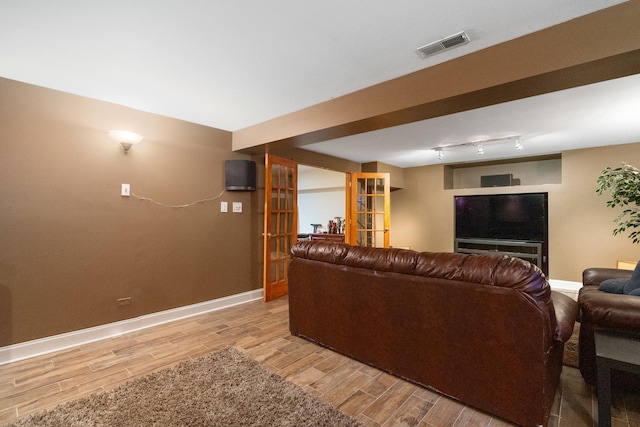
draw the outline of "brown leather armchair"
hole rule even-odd
[[[579,293],[578,301],[580,309],[579,362],[580,371],[585,381],[591,385],[596,385],[596,360],[594,334],[595,329],[603,329],[620,332],[640,338],[640,297],[629,295],[604,292],[598,289],[599,285],[606,279],[629,279],[633,271],[608,268],[588,268],[583,273],[583,286]],[[613,370],[611,374],[611,383],[613,389],[640,391],[640,376],[620,371]]]

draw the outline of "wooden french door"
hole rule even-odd
[[[266,159],[264,228],[264,265],[263,278],[264,300],[269,301],[284,295],[288,294],[288,279],[287,270],[291,247],[297,240],[297,163],[292,161],[267,154]]]
[[[389,247],[390,205],[390,173],[352,173],[347,175],[347,218],[348,232],[345,240],[352,245],[372,247]]]

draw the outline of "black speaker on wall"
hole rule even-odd
[[[225,189],[231,191],[254,191],[256,188],[256,164],[254,161],[246,160],[225,160]]]
[[[513,174],[502,174],[500,175],[489,175],[481,176],[481,187],[494,187],[507,186],[511,186],[513,182]]]

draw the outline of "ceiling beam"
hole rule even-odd
[[[343,96],[234,132],[232,145],[234,150],[255,154],[274,151],[386,128],[482,107],[640,73],[640,0],[633,0],[598,12],[421,70],[417,72]]]

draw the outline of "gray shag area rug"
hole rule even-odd
[[[227,348],[222,350],[128,382],[110,391],[97,394],[61,405],[53,409],[31,415],[9,426],[221,426],[361,426],[358,422],[268,370],[255,361],[234,348]]]

